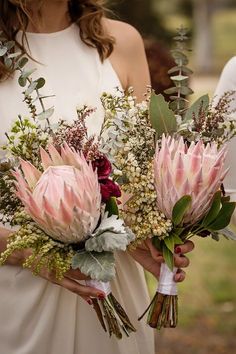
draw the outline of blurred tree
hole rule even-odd
[[[153,4],[155,0],[110,0],[111,7],[118,16],[121,19],[131,24],[139,30],[143,35],[147,37],[154,36],[159,39],[164,40],[169,40],[172,34],[165,28],[163,24],[162,17],[157,11],[154,11]]]
[[[212,21],[213,14],[215,7],[215,0],[193,0],[193,7],[194,29],[195,53],[194,58],[195,56],[195,63],[197,71],[203,73],[212,73],[213,49],[213,44]]]

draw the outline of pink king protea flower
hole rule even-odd
[[[216,143],[204,145],[202,141],[195,143],[193,141],[189,147],[184,143],[183,138],[162,137],[161,149],[157,147],[154,165],[154,174],[158,208],[165,214],[165,216],[171,219],[173,207],[178,200],[185,195],[190,195],[192,199],[191,207],[184,217],[184,223],[193,223],[199,220],[208,210],[211,204],[212,198],[219,188],[227,172],[224,168],[224,164],[226,155],[226,147],[218,151]]]
[[[27,212],[44,231],[53,238],[64,243],[77,243],[86,239],[95,229],[99,220],[101,212],[101,194],[96,171],[94,171],[92,165],[87,163],[83,155],[74,151],[66,145],[61,149],[61,155],[52,144],[48,149],[49,155],[45,150],[41,149],[41,153],[42,165],[44,169],[43,174],[30,163],[25,161],[21,161],[22,174],[20,170],[12,172],[16,179],[17,195],[23,203]]]

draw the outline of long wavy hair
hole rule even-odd
[[[101,20],[106,16],[107,11],[104,0],[70,0],[68,3],[68,8],[71,21],[75,23],[79,26],[81,39],[85,44],[96,48],[102,61],[112,53],[114,44],[114,39],[105,30]],[[0,0],[0,29],[3,33],[5,38],[10,41],[15,41],[22,52],[22,54],[27,54],[27,43],[26,32],[29,22],[32,22],[31,13],[26,4],[33,0]],[[1,80],[7,77],[11,74],[12,70],[6,67],[2,61],[0,61],[0,80]],[[17,41],[16,36],[19,30],[23,31],[22,44]],[[42,3],[46,0],[38,0],[38,3]]]

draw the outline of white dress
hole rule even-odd
[[[110,338],[103,332],[92,308],[79,297],[72,293],[39,277],[33,276],[30,271],[11,266],[4,266],[0,268],[0,354],[123,354],[154,354],[154,339],[153,332],[144,322],[138,323],[137,318],[147,306],[149,299],[143,271],[126,253],[118,253],[117,258],[117,278],[112,282],[112,289],[114,293],[127,310],[131,319],[138,331],[129,338],[125,338],[120,341],[114,338]],[[42,76],[46,78],[46,85],[43,89],[43,93],[56,96],[45,101],[47,107],[54,105],[56,110],[53,120],[61,118],[71,121],[76,117],[76,107],[85,103],[91,105],[99,106],[98,111],[88,120],[88,128],[90,133],[99,133],[103,118],[102,110],[99,100],[100,94],[104,91],[113,91],[115,87],[120,86],[120,82],[108,59],[102,65],[96,50],[83,44],[79,36],[77,25],[73,25],[62,31],[50,34],[27,34],[32,57],[38,62],[30,62],[29,67],[37,67],[36,77]],[[12,121],[16,119],[18,114],[27,115],[26,105],[22,103],[22,90],[17,83],[17,76],[5,82],[0,84],[0,141],[4,141],[4,133],[9,130]]]
[[[215,92],[214,99],[214,104],[216,104],[221,96],[226,92],[231,91],[236,91],[236,61],[236,56],[230,59],[226,64],[222,72]],[[224,184],[226,191],[230,196],[232,201],[236,201],[236,136],[228,144],[228,153],[226,162],[226,166],[230,168],[228,175],[226,177]],[[236,110],[236,92],[235,92],[233,96],[234,100],[230,104],[232,110]],[[235,211],[232,219],[236,226],[236,212]],[[233,116],[236,120],[236,112],[234,112]]]

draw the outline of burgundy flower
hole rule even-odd
[[[102,202],[106,203],[111,197],[115,197],[117,198],[121,196],[121,192],[120,188],[116,183],[111,180],[107,178],[99,181],[100,183],[102,199]]]
[[[93,168],[96,169],[97,169],[98,178],[99,182],[101,180],[107,179],[111,173],[112,169],[111,163],[110,162],[107,158],[107,157],[103,155],[103,156],[99,158],[92,162]]]

